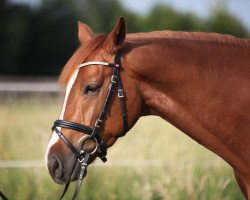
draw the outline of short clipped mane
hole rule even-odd
[[[99,46],[103,44],[106,38],[106,36],[101,34],[97,34],[99,35],[94,36],[91,40],[77,49],[76,51],[66,64],[62,71],[60,76],[59,79],[59,84],[64,90],[71,76],[78,66],[87,59],[90,55],[94,53],[94,52]]]
[[[128,34],[127,36],[127,40],[130,41],[146,40],[146,39],[150,40],[157,39],[169,39],[195,41],[213,42],[220,43],[236,45],[243,46],[250,46],[250,40],[248,39],[243,39],[239,38],[229,35],[214,33],[196,32],[192,32],[172,31],[167,30],[163,31],[156,31],[145,33],[138,33]]]

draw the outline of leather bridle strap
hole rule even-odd
[[[117,81],[118,93],[118,97],[120,100],[121,111],[121,115],[123,120],[123,135],[125,135],[128,129],[127,113],[125,103],[125,99],[124,99],[125,97],[122,83],[120,73],[120,69],[117,74]],[[117,63],[120,67],[121,65],[121,53],[122,52],[118,51],[115,58],[115,63]]]
[[[3,200],[8,200],[8,199],[0,190],[0,196],[2,199]]]
[[[81,155],[80,153],[71,143],[64,135],[62,132],[57,129],[56,124],[53,128],[53,129],[57,134],[64,142],[70,149],[74,154],[77,159],[79,159]]]
[[[92,135],[91,134],[93,130],[93,129],[78,123],[65,121],[66,120],[56,120],[54,124],[55,127],[59,126],[63,128],[69,128],[76,131],[84,133],[87,133],[88,135]]]
[[[72,168],[71,172],[69,176],[69,179],[67,183],[64,188],[64,190],[60,198],[58,199],[61,200],[62,200],[67,191],[70,184],[70,179],[72,175],[74,170],[77,163],[77,158],[74,162],[74,164]]]

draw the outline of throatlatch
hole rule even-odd
[[[79,123],[62,120],[56,120],[53,125],[52,130],[56,132],[57,134],[64,142],[73,153],[75,155],[76,159],[69,177],[68,183],[66,185],[60,200],[63,198],[69,186],[71,177],[75,168],[77,161],[81,164],[81,168],[77,185],[74,195],[72,200],[75,200],[80,190],[83,178],[86,173],[88,165],[89,160],[92,155],[96,155],[104,162],[106,162],[107,148],[105,143],[102,139],[100,135],[99,130],[101,128],[107,114],[108,108],[111,101],[111,97],[112,97],[115,91],[115,87],[117,86],[117,92],[119,100],[120,100],[121,112],[123,123],[123,133],[125,134],[128,128],[127,115],[125,103],[125,97],[124,93],[120,74],[121,64],[121,52],[117,51],[115,58],[115,63],[109,63],[96,61],[83,63],[78,67],[80,68],[92,65],[100,65],[114,68],[113,69],[113,73],[111,77],[111,80],[106,98],[102,107],[100,114],[93,127],[91,128]],[[80,139],[79,144],[84,144],[88,140],[95,140],[96,146],[94,150],[90,152],[85,151],[80,146],[79,150],[73,146],[73,145],[64,135],[57,127],[65,128],[74,130],[88,135],[84,136]]]

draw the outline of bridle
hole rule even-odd
[[[77,161],[80,163],[81,167],[78,181],[76,189],[72,200],[76,199],[78,194],[85,174],[87,170],[88,163],[91,156],[95,154],[104,162],[108,161],[106,160],[107,151],[107,147],[105,143],[102,139],[99,131],[105,119],[112,97],[115,92],[115,88],[117,87],[117,92],[119,100],[120,100],[121,112],[123,123],[123,134],[125,134],[128,128],[127,115],[125,103],[125,98],[122,85],[120,73],[121,65],[121,51],[118,50],[115,56],[114,63],[101,62],[97,61],[83,63],[77,68],[93,65],[98,65],[105,66],[113,68],[113,73],[111,77],[111,81],[108,90],[108,92],[101,110],[100,114],[93,127],[93,128],[75,122],[67,121],[59,119],[55,121],[52,130],[56,132],[57,134],[63,141],[67,146],[73,153],[75,155],[76,159],[69,177],[68,183],[66,185],[62,195],[59,200],[61,200],[65,194],[69,186],[71,177],[75,168]],[[79,150],[73,146],[73,145],[64,135],[57,127],[65,128],[74,130],[88,135],[83,136],[79,141]],[[82,149],[83,145],[88,140],[94,140],[96,145],[94,150],[90,151],[86,151]]]

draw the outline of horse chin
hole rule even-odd
[[[53,181],[58,184],[62,185],[67,183],[67,181],[65,179],[61,178],[56,178],[52,177]]]
[[[78,161],[73,172],[70,178],[70,183],[71,182],[78,180],[80,175],[81,166],[79,162]],[[96,154],[95,156],[91,156],[91,157],[88,163],[88,167],[96,158]],[[84,177],[84,179],[87,174],[87,168],[85,171]],[[68,176],[66,180],[68,180],[69,178],[69,176]],[[66,182],[68,181],[64,182],[64,183],[68,183]]]
[[[80,164],[77,164],[72,174],[71,173],[71,177],[70,174],[68,174],[60,178],[52,177],[53,181],[57,183],[58,184],[62,185],[68,183],[70,177],[70,182],[72,182],[78,180],[80,175]],[[87,171],[86,169],[84,176],[84,178],[87,174]]]
[[[70,182],[71,182],[75,181],[79,179],[80,173],[81,168],[79,163],[78,162],[70,178]],[[87,174],[87,169],[86,168],[84,175],[84,179]]]

